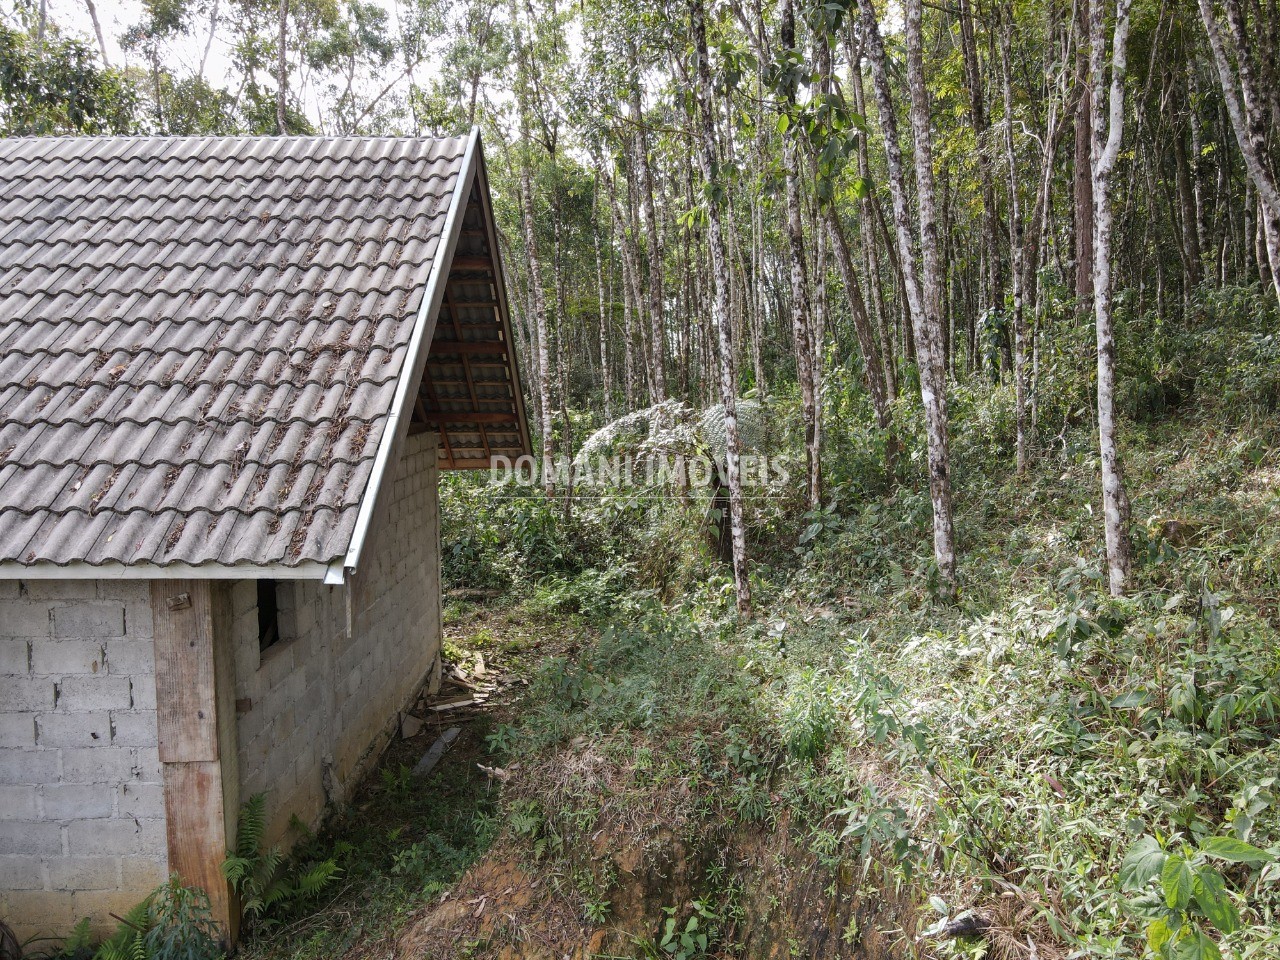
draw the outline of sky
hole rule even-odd
[[[112,67],[145,66],[139,53],[128,54],[121,48],[119,40],[129,28],[143,19],[142,0],[96,0],[95,5]],[[72,34],[88,43],[96,52],[98,45],[85,0],[47,0],[49,18],[66,33]],[[169,45],[167,59],[178,74],[197,72],[208,38],[208,20],[194,28],[191,36],[182,38]],[[205,67],[205,78],[215,87],[231,88],[231,49],[224,36],[215,35]],[[0,21],[15,22],[16,0],[0,0]],[[398,24],[397,3],[393,0],[372,0],[386,10],[391,24]],[[313,122],[319,118],[316,102],[313,94],[304,105],[304,110]]]
[[[132,59],[139,59],[136,54],[131,58],[120,48],[119,39],[129,27],[142,20],[142,3],[138,0],[96,0],[95,4],[106,42],[108,55],[113,66],[129,65]],[[84,0],[47,0],[50,19],[55,22],[65,31],[74,33],[97,49],[97,43]],[[194,71],[199,64],[207,34],[207,29],[173,47],[173,57],[184,69]],[[219,84],[224,82],[229,67],[228,44],[216,37],[206,69],[209,78]],[[8,14],[14,7],[13,0],[4,0],[0,7]]]

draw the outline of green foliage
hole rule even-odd
[[[243,805],[238,816],[236,847],[222,864],[222,871],[239,898],[246,926],[268,929],[278,923],[275,914],[311,901],[335,880],[341,871],[335,860],[329,859],[303,866],[288,860],[278,848],[263,849],[266,824],[265,793],[253,796]]]
[[[1162,841],[1148,834],[1135,842],[1121,864],[1119,878],[1123,889],[1139,894],[1129,901],[1134,913],[1146,922],[1146,937],[1151,950],[1168,960],[1221,960],[1220,947],[1211,934],[1219,936],[1234,934],[1241,928],[1241,915],[1219,864],[1233,864],[1251,868],[1276,862],[1277,856],[1233,836],[1206,836],[1193,846],[1185,842]],[[1248,872],[1245,886],[1255,878]]]
[[[88,960],[93,957],[97,949],[91,930],[89,918],[85,917],[80,919],[65,938],[54,955],[54,960]]]
[[[690,905],[690,913],[681,925],[679,921],[681,910],[676,907],[663,907],[666,916],[657,945],[663,954],[677,960],[700,960],[710,955],[709,950],[715,945],[716,923],[720,919],[706,902],[695,899]]]
[[[1224,287],[1197,291],[1188,314],[1177,323],[1152,312],[1138,316],[1123,314],[1120,332],[1122,403],[1129,414],[1140,421],[1157,422],[1179,412],[1195,398],[1198,415],[1229,410],[1232,416],[1265,415],[1280,409],[1280,341],[1275,333],[1280,313],[1274,293],[1257,287]]]
[[[176,874],[122,918],[117,931],[99,946],[93,960],[220,960],[225,955],[220,942],[221,935],[211,916],[208,898],[204,891],[183,886]]]
[[[136,94],[122,73],[99,66],[90,48],[80,41],[48,34],[42,44],[25,32],[0,23],[0,136],[128,133],[133,131]]]

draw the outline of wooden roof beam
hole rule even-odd
[[[428,423],[448,425],[453,424],[459,425],[468,424],[517,424],[517,414],[513,411],[509,412],[475,411],[457,411],[429,410],[426,413]]]

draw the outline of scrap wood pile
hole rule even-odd
[[[439,689],[432,695],[425,688],[414,706],[402,715],[400,725],[401,739],[410,740],[427,732],[437,733],[437,737],[414,768],[414,775],[426,776],[452,746],[461,732],[460,724],[466,724],[491,708],[490,698],[512,686],[527,681],[502,679],[488,669],[482,654],[476,653],[474,662],[469,665],[444,662]]]

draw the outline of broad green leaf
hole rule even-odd
[[[1167,905],[1171,908],[1179,910],[1184,909],[1190,900],[1193,876],[1187,861],[1180,854],[1168,857],[1161,872],[1161,884]]]
[[[789,115],[785,113],[779,115],[777,123],[777,130],[779,134],[785,134],[788,129],[789,129],[791,120]]]
[[[1149,924],[1146,929],[1148,943],[1152,951],[1158,953],[1172,938],[1173,934],[1166,920],[1162,917]]]
[[[1150,695],[1148,691],[1142,690],[1134,690],[1121,695],[1113,699],[1110,704],[1113,708],[1122,709],[1134,708],[1146,705],[1150,700]]]
[[[1160,874],[1165,864],[1166,855],[1155,838],[1148,835],[1135,842],[1122,862],[1119,873],[1120,884],[1124,890],[1135,890],[1143,887],[1154,877]]]
[[[1216,836],[1205,839],[1200,846],[1200,852],[1208,856],[1234,863],[1257,864],[1269,863],[1276,858],[1268,852],[1234,837]]]
[[[1179,960],[1222,960],[1220,951],[1215,941],[1210,938],[1203,930],[1196,929],[1188,936],[1177,942],[1173,955]]]
[[[1193,883],[1193,896],[1197,905],[1214,926],[1224,933],[1230,933],[1238,929],[1240,921],[1239,915],[1226,890],[1224,879],[1218,871],[1210,867],[1200,867],[1195,872]]]

